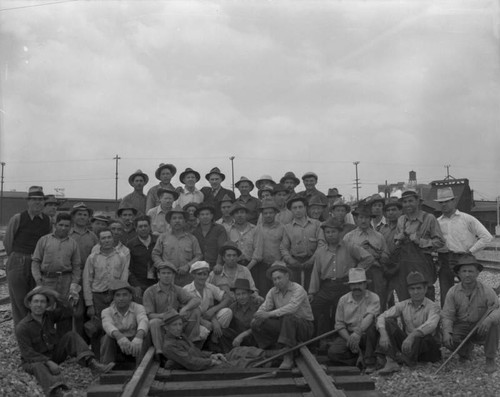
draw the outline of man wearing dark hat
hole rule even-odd
[[[457,202],[451,187],[437,189],[437,199],[433,201],[440,203],[442,215],[437,219],[446,242],[446,244],[439,253],[440,264],[439,279],[440,286],[441,302],[444,303],[447,292],[454,284],[454,273],[452,268],[462,256],[475,253],[485,247],[493,238],[483,224],[470,214],[460,212],[457,208]]]
[[[307,216],[307,198],[297,195],[290,198],[287,202],[287,208],[291,210],[293,217],[292,223],[286,224],[283,239],[280,248],[283,260],[292,270],[292,280],[301,284],[305,289],[309,285],[313,264],[313,255],[319,243],[324,244],[324,238],[320,222],[312,219]]]
[[[160,182],[159,184],[154,186],[150,188],[147,194],[146,209],[146,214],[151,209],[158,206],[160,203],[160,198],[158,192],[161,189],[175,191],[175,187],[171,184],[171,180],[177,171],[176,167],[172,164],[167,164],[161,163],[158,168],[155,172],[155,176]]]
[[[218,220],[222,215],[220,208],[221,201],[223,197],[227,195],[234,203],[235,197],[234,192],[230,190],[223,188],[220,184],[225,180],[225,176],[218,167],[214,167],[210,172],[206,174],[205,179],[210,183],[210,187],[204,187],[200,190],[204,195],[204,203],[212,205],[215,209],[215,220]]]
[[[118,218],[122,221],[124,227],[123,232],[120,238],[121,243],[126,245],[130,240],[136,237],[136,233],[134,225],[134,220],[137,215],[137,210],[133,207],[127,207],[121,203],[116,213]]]
[[[142,215],[146,214],[146,209],[147,197],[143,191],[144,187],[149,181],[148,175],[144,173],[139,169],[131,175],[129,176],[128,180],[129,184],[134,188],[133,192],[123,197],[121,202],[121,206],[128,208],[135,208],[137,215]]]
[[[99,364],[95,359],[86,342],[75,332],[66,332],[61,339],[57,337],[55,325],[64,315],[64,310],[60,307],[53,308],[59,299],[59,293],[47,287],[37,287],[28,293],[24,299],[24,303],[29,312],[17,325],[15,331],[19,347],[23,369],[34,376],[41,385],[46,396],[64,396],[63,389],[69,389],[61,373],[61,369],[59,365],[69,357],[75,357],[80,365],[89,367],[95,375],[109,372],[115,364],[111,363],[105,365]],[[49,306],[54,310],[48,311]]]
[[[498,296],[492,288],[484,284],[477,279],[480,271],[484,268],[471,254],[460,258],[454,270],[461,281],[449,289],[442,312],[442,321],[443,343],[449,350],[455,350],[463,340],[478,323],[481,318],[489,311],[492,310],[481,323],[472,337],[462,347],[458,352],[461,362],[470,360],[473,347],[473,343],[483,344],[486,361],[485,372],[490,374],[496,371],[495,359],[498,348],[500,313]]]
[[[151,219],[146,215],[136,217],[134,222],[137,235],[128,242],[127,246],[130,251],[129,282],[134,289],[134,297],[138,303],[142,303],[141,297],[147,288],[156,283],[156,273],[151,255],[158,237],[151,233]]]
[[[248,222],[256,226],[259,214],[260,200],[252,196],[251,196],[250,192],[254,189],[254,185],[252,181],[247,178],[243,176],[235,183],[235,187],[240,191],[240,195],[235,202],[244,205],[248,209],[247,218]]]
[[[324,215],[326,210],[326,215],[328,214],[327,205],[318,195],[312,197],[309,201],[308,212],[308,214],[311,219],[315,219],[321,221],[325,219]]]
[[[284,185],[280,183],[274,186],[272,194],[273,194],[273,198],[278,209],[279,209],[279,213],[277,214],[275,219],[279,222],[284,225],[289,223],[293,220],[293,215],[291,211],[287,208],[286,203],[290,193],[289,189],[284,186]]]
[[[331,218],[334,219],[341,224],[343,229],[342,232],[342,238],[346,234],[355,229],[356,229],[356,225],[352,223],[348,223],[346,220],[348,217],[348,215],[352,217],[351,212],[350,214],[351,208],[349,204],[343,202],[341,199],[336,199],[330,206],[330,211],[329,213]]]
[[[241,251],[241,255],[239,262],[244,265],[248,264],[252,258],[255,247],[255,232],[256,228],[255,225],[248,222],[247,218],[249,211],[247,207],[241,203],[235,201],[230,213],[233,217],[235,222],[230,229],[228,236],[229,240],[235,242]]]
[[[441,351],[437,332],[440,319],[440,308],[438,304],[425,297],[427,286],[427,282],[420,272],[411,272],[407,278],[407,289],[411,298],[397,303],[378,317],[377,326],[380,336],[377,352],[382,353],[387,359],[385,367],[378,373],[384,375],[399,371],[401,362],[411,367],[418,362],[438,362],[441,358]],[[398,323],[397,319],[401,319],[402,328]]]
[[[81,260],[81,265],[82,269],[92,249],[98,242],[98,238],[89,228],[89,223],[94,211],[88,207],[82,201],[74,205],[71,210],[72,226],[68,235],[77,242],[79,249]]]
[[[204,195],[201,191],[196,188],[196,184],[200,179],[200,173],[190,168],[185,168],[187,169],[180,174],[179,179],[185,186],[180,189],[180,195],[175,204],[182,207],[190,203],[194,203],[199,204],[204,201]]]
[[[198,204],[196,203],[189,203],[182,207],[183,211],[185,211],[187,215],[186,221],[185,230],[190,233],[193,233],[199,223],[199,221],[196,215],[196,212],[198,208]]]
[[[288,191],[290,195],[286,198],[288,199],[296,194],[295,189],[300,183],[300,180],[296,177],[294,173],[288,170],[280,180],[280,183],[283,184]]]
[[[174,202],[178,199],[179,195],[177,191],[170,189],[164,189],[163,188],[156,190],[159,198],[159,205],[147,211],[147,215],[151,218],[151,225],[153,234],[159,235],[166,232],[170,232],[170,227],[166,218],[167,213],[172,210]]]
[[[170,226],[171,232],[162,234],[158,239],[152,252],[152,258],[155,266],[162,262],[170,262],[174,264],[178,272],[175,283],[181,287],[189,283],[192,279],[189,273],[189,270],[192,263],[201,260],[202,254],[198,241],[191,233],[186,232],[185,227],[187,214],[179,207],[169,211],[165,217]]]
[[[376,193],[371,196],[365,201],[368,206],[371,210],[373,216],[371,222],[373,229],[380,233],[381,228],[385,226],[387,222],[384,216],[384,210],[385,200],[380,194]]]
[[[267,294],[264,302],[256,312],[251,323],[252,334],[260,348],[267,349],[271,348],[276,344],[286,347],[292,347],[311,338],[314,332],[313,316],[307,293],[301,285],[290,280],[290,271],[284,262],[277,261],[267,270],[267,276],[272,279],[274,286]],[[287,353],[280,366],[281,369],[292,369],[294,362],[292,353]]]
[[[57,210],[61,203],[59,202],[55,196],[55,195],[50,194],[45,196],[45,200],[43,212],[45,214],[50,218],[52,227],[54,227],[56,218]]]
[[[177,268],[171,263],[167,262],[163,262],[158,264],[156,268],[158,277],[158,283],[148,288],[144,293],[143,302],[149,320],[152,342],[156,349],[157,353],[161,353],[163,344],[164,334],[163,328],[165,319],[172,310],[178,311],[184,322],[183,330],[190,341],[195,341],[199,340],[200,334],[200,312],[198,308],[202,300],[189,293],[182,288],[174,284],[175,277],[177,273]]]
[[[338,335],[333,341],[328,350],[328,356],[331,361],[338,365],[346,365],[351,366],[356,365],[360,357],[363,357],[363,364],[366,368],[367,373],[372,373],[375,369],[376,359],[374,354],[377,341],[377,335],[375,325],[376,318],[380,312],[380,300],[377,294],[367,290],[368,279],[367,281],[365,270],[361,268],[350,268],[348,277],[349,279],[348,284],[351,291],[340,298],[337,308],[335,318],[335,329],[338,330]]]
[[[145,310],[143,306],[132,301],[134,290],[126,281],[120,280],[113,280],[110,284],[110,291],[113,296],[113,301],[109,307],[102,311],[101,317],[102,321],[102,326],[105,333],[101,341],[101,362],[105,364],[112,362],[125,360],[127,356],[135,358],[136,366],[140,364],[150,344],[148,333],[149,329],[149,323]]]
[[[39,238],[51,232],[51,225],[49,217],[42,212],[45,199],[42,187],[38,186],[33,186],[29,188],[27,199],[27,210],[16,214],[10,219],[7,226],[3,243],[8,257],[6,265],[7,278],[12,309],[12,315],[15,327],[27,313],[23,300],[27,293],[36,285],[31,273],[31,256],[35,250],[36,244]]]
[[[216,223],[222,225],[226,229],[226,233],[230,233],[229,232],[234,223],[234,219],[231,214],[231,212],[234,200],[228,195],[224,195],[220,202],[220,207],[219,209],[221,214],[220,218],[216,220]],[[215,220],[218,212],[216,210],[214,217]],[[211,204],[206,204],[209,205]]]
[[[297,195],[304,197],[307,199],[309,206],[311,203],[311,198],[317,196],[323,204],[327,204],[328,201],[326,195],[318,190],[316,187],[318,181],[318,177],[316,173],[312,172],[307,172],[302,176],[302,180],[305,187],[305,190],[297,193]]]
[[[91,220],[90,218],[91,226],[91,231],[97,236],[101,230],[108,228],[111,219],[108,215],[103,212],[97,212],[93,215],[91,215]]]
[[[272,286],[272,282],[266,275],[267,269],[275,262],[281,260],[281,253],[280,248],[284,233],[284,226],[275,219],[279,211],[274,201],[271,199],[263,201],[260,208],[262,220],[256,227],[255,234],[255,239],[256,243],[252,258],[248,266],[260,294],[264,297]]]
[[[402,193],[402,198],[403,214],[398,220],[395,237],[394,238],[399,251],[398,256],[399,269],[397,275],[397,283],[401,286],[406,282],[406,278],[409,273],[413,271],[419,271],[429,283],[428,286],[427,297],[433,301],[435,298],[435,291],[433,285],[437,278],[436,273],[436,263],[433,258],[433,254],[437,256],[437,250],[441,248],[445,245],[445,241],[437,219],[431,214],[423,211],[419,208],[420,200],[418,193],[415,190],[409,189]],[[397,297],[401,300],[409,299],[408,293],[404,291],[404,288],[399,288],[402,295]]]
[[[388,252],[390,255],[396,248],[394,238],[396,232],[397,226],[397,222],[399,218],[402,214],[402,205],[400,201],[395,197],[386,200],[383,208],[385,223],[379,228],[379,232],[383,235],[385,239],[387,244]]]
[[[348,280],[348,270],[355,267],[369,268],[374,263],[374,259],[372,255],[361,247],[352,244],[342,240],[343,225],[335,219],[331,218],[320,225],[324,233],[326,244],[318,247],[314,255],[314,263],[309,286],[309,298],[314,315],[317,335],[321,335],[331,329],[333,319],[330,313],[335,313],[338,301],[343,295],[349,292],[349,287],[345,284]]]

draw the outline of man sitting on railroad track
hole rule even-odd
[[[407,286],[410,298],[398,303],[380,315],[377,320],[377,326],[380,336],[377,351],[385,355],[387,360],[384,368],[378,372],[383,376],[400,370],[399,361],[411,367],[418,362],[438,362],[441,358],[440,344],[436,337],[436,332],[440,319],[440,309],[439,304],[425,297],[427,290],[427,282],[422,274],[418,272],[411,272],[407,277]],[[398,325],[397,318],[402,320],[402,328]]]
[[[484,267],[472,255],[461,257],[453,269],[461,281],[450,289],[447,294],[442,312],[443,343],[449,350],[455,350],[476,325],[480,325],[471,337],[461,348],[458,352],[460,361],[464,362],[470,360],[473,347],[473,342],[483,344],[486,358],[485,372],[490,374],[496,371],[495,359],[498,348],[500,312],[498,296],[492,288],[477,280],[479,273]],[[479,323],[483,316],[489,312],[489,314]]]
[[[54,305],[61,303],[61,295],[51,288],[38,286],[29,292],[23,302],[30,312],[17,326],[15,331],[21,355],[22,367],[29,373],[35,376],[47,396],[55,397],[64,395],[63,390],[68,388],[61,374],[60,364],[68,357],[75,357],[80,365],[89,367],[94,374],[100,374],[108,372],[113,368],[114,363],[110,362],[105,365],[98,363],[95,359],[86,342],[75,332],[68,332],[58,339],[54,323],[64,316],[65,311],[62,306],[58,306],[54,309]]]
[[[272,279],[274,286],[267,294],[264,302],[256,312],[251,324],[252,333],[260,348],[267,349],[273,346],[277,343],[285,347],[292,347],[311,338],[314,332],[313,315],[306,291],[301,285],[290,280],[290,270],[282,261],[276,261],[267,271],[267,276]],[[280,369],[290,369],[294,366],[293,353],[285,354]]]

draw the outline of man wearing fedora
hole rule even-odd
[[[326,202],[322,200],[319,196],[315,195],[309,200],[308,213],[308,214],[311,219],[315,219],[320,221],[324,221],[326,218],[324,214],[328,215],[327,204]]]
[[[224,195],[220,201],[219,212],[221,213],[221,217],[218,220],[217,217],[217,209],[215,212],[214,219],[216,219],[215,223],[222,225],[226,229],[226,233],[230,233],[229,232],[234,223],[234,219],[231,214],[231,210],[233,206],[234,199],[233,199],[228,195]],[[211,205],[210,203],[206,205]]]
[[[287,189],[288,193],[288,197],[286,198],[287,200],[291,197],[295,195],[296,193],[295,189],[300,183],[300,181],[292,171],[287,171],[284,175],[280,180],[280,184],[281,184]]]
[[[332,203],[330,205],[330,212],[329,210],[330,217],[334,219],[341,224],[343,229],[342,232],[342,238],[346,234],[355,229],[356,229],[356,225],[353,223],[346,222],[347,216],[348,215],[352,217],[350,204],[344,203],[341,199],[337,199]]]
[[[440,318],[440,308],[438,304],[425,297],[427,286],[427,282],[422,274],[418,272],[411,272],[407,277],[407,286],[410,298],[397,303],[378,317],[377,326],[380,336],[377,351],[386,356],[386,364],[379,374],[386,375],[400,370],[400,362],[412,367],[418,362],[438,362],[441,358],[440,342],[437,335]],[[397,323],[401,318],[402,326]]]
[[[318,180],[318,175],[313,172],[306,172],[302,177],[302,181],[306,190],[297,193],[299,196],[307,198],[308,204],[310,206],[311,198],[317,196],[323,204],[327,204],[328,201],[325,194],[319,191],[316,187]]]
[[[266,273],[267,269],[276,261],[281,260],[281,253],[280,248],[284,233],[284,226],[275,219],[280,210],[272,199],[268,199],[263,201],[260,209],[262,221],[256,226],[255,235],[256,244],[253,254],[252,259],[248,265],[248,268],[251,272],[260,295],[265,296],[272,286],[272,282],[267,278]]]
[[[259,214],[260,200],[254,197],[250,194],[254,187],[254,183],[246,177],[242,176],[239,181],[235,182],[235,187],[240,191],[240,195],[235,202],[244,205],[248,210],[247,217],[247,221],[252,224],[256,226]]]
[[[47,215],[50,218],[52,227],[54,227],[56,219],[57,211],[58,207],[60,206],[61,202],[59,202],[55,196],[55,195],[50,194],[45,196],[45,199],[43,213]]]
[[[134,220],[138,213],[138,211],[133,207],[124,206],[121,202],[116,214],[119,220],[120,219],[123,224],[123,232],[120,238],[121,243],[126,245],[130,240],[136,237],[136,233],[134,225]]]
[[[284,185],[280,183],[280,184],[275,185],[272,192],[272,196],[279,211],[275,219],[279,222],[284,225],[289,223],[293,220],[293,215],[291,211],[287,208],[286,203],[290,192],[288,188]]]
[[[445,245],[445,241],[441,229],[437,220],[433,215],[420,209],[420,197],[416,190],[408,189],[402,193],[403,214],[398,220],[396,231],[394,239],[397,247],[399,268],[397,275],[397,283],[401,286],[405,285],[406,278],[411,271],[419,271],[428,282],[427,297],[433,301],[435,298],[434,284],[437,278],[437,264],[433,255],[437,255],[437,251]],[[403,288],[399,288],[398,295],[399,300],[404,300],[409,298],[408,292]]]
[[[200,222],[193,232],[193,234],[198,240],[204,260],[209,263],[212,270],[217,263],[220,249],[228,239],[227,233],[225,227],[214,222],[215,212],[214,207],[205,203],[201,203],[198,207],[195,214]]]
[[[83,202],[79,202],[74,205],[71,210],[72,227],[69,232],[69,237],[76,241],[78,245],[81,259],[81,265],[82,269],[92,249],[98,242],[98,238],[89,228],[90,220],[93,214],[93,210],[90,208]]]
[[[38,186],[30,186],[27,197],[27,210],[16,214],[10,219],[7,226],[3,243],[8,256],[6,267],[7,279],[11,303],[14,326],[18,324],[27,314],[27,310],[24,304],[24,298],[29,291],[35,286],[35,282],[32,276],[31,269],[31,257],[35,249],[36,244],[40,237],[50,233],[52,229],[49,217],[42,212],[45,199],[42,187]]]
[[[55,291],[46,287],[36,287],[25,296],[24,303],[29,312],[17,325],[15,331],[19,347],[23,369],[34,376],[41,385],[46,396],[56,397],[64,395],[63,389],[67,390],[68,388],[61,373],[61,369],[59,365],[69,357],[74,357],[80,365],[90,368],[95,375],[109,372],[115,364],[111,362],[103,366],[95,360],[94,355],[89,349],[87,343],[75,332],[67,332],[60,339],[57,335],[55,325],[64,315],[64,311],[60,305],[60,295]]]
[[[446,187],[437,189],[437,198],[435,201],[439,203],[441,207],[442,214],[438,219],[439,224],[445,240],[447,244],[439,252],[440,265],[439,277],[441,301],[443,305],[447,292],[454,284],[454,276],[453,268],[462,256],[475,253],[485,247],[493,238],[486,228],[476,218],[469,214],[461,212],[457,208],[457,202],[451,187]]]
[[[197,239],[192,234],[185,231],[185,226],[187,213],[178,207],[169,211],[165,217],[170,226],[171,232],[162,234],[158,239],[152,252],[152,258],[155,265],[166,261],[174,264],[178,272],[176,278],[175,283],[182,287],[192,281],[189,271],[192,264],[202,259],[202,253]]]
[[[110,284],[110,291],[113,297],[113,301],[109,307],[103,310],[101,314],[102,324],[105,334],[101,341],[101,351],[100,349],[101,362],[105,364],[117,361],[123,361],[131,357],[135,358],[136,367],[140,364],[150,344],[148,317],[143,306],[132,301],[134,291],[127,281],[121,280],[113,280]]]
[[[290,270],[284,262],[277,261],[266,272],[267,276],[273,281],[274,286],[267,294],[264,302],[259,308],[255,314],[251,324],[252,333],[259,347],[263,349],[272,349],[277,344],[283,347],[292,347],[311,338],[314,332],[313,316],[307,293],[300,284],[290,281]],[[280,366],[281,369],[291,369],[294,364],[293,353],[287,353]]]
[[[146,214],[146,210],[147,198],[143,191],[145,186],[149,181],[148,175],[144,173],[139,169],[135,172],[129,176],[128,180],[129,184],[134,188],[133,192],[123,197],[120,205],[129,208],[135,208],[137,215],[142,215]]]
[[[351,291],[340,298],[337,308],[335,318],[335,329],[338,330],[338,335],[333,341],[328,350],[328,356],[330,360],[336,364],[352,366],[357,364],[359,359],[362,360],[367,372],[374,372],[376,363],[375,352],[377,340],[377,334],[375,326],[375,322],[376,318],[380,312],[380,300],[377,294],[367,290],[367,285],[369,280],[367,280],[365,270],[361,268],[353,268],[349,270],[348,280],[348,284]]]
[[[180,194],[175,204],[177,206],[183,207],[190,203],[194,203],[199,204],[204,201],[204,195],[201,191],[196,188],[196,184],[200,179],[200,173],[190,168],[186,168],[179,176],[179,180],[185,185],[184,188],[178,189],[180,190]]]
[[[178,199],[180,193],[170,188],[166,189],[161,188],[156,191],[159,199],[159,205],[147,211],[147,215],[151,218],[151,223],[152,233],[158,235],[166,232],[170,232],[170,228],[169,223],[166,218],[166,216],[170,210],[172,210],[174,202]]]
[[[287,208],[293,213],[293,221],[285,225],[283,239],[280,248],[283,260],[291,270],[292,280],[299,283],[306,289],[309,285],[313,264],[313,255],[319,245],[324,244],[324,238],[320,221],[311,219],[307,215],[307,208],[308,202],[306,197],[296,195],[287,200]]]
[[[345,284],[348,280],[348,275],[349,269],[356,267],[369,268],[375,261],[372,255],[361,247],[354,245],[342,240],[343,225],[332,217],[321,225],[324,233],[326,244],[318,247],[314,255],[314,264],[308,291],[312,309],[315,320],[316,332],[320,335],[330,330],[335,313],[338,301],[342,296],[349,292],[349,287]]]
[[[223,197],[228,196],[234,203],[235,197],[234,192],[230,190],[223,188],[220,184],[225,180],[225,176],[218,167],[213,167],[205,176],[206,180],[210,183],[210,187],[204,187],[200,190],[204,195],[204,203],[212,205],[215,209],[216,212],[214,220],[218,220],[222,215],[220,208],[221,201]]]
[[[151,209],[158,206],[160,203],[160,198],[158,192],[161,189],[176,191],[175,187],[172,185],[171,180],[175,175],[177,171],[176,167],[172,164],[161,163],[155,172],[155,176],[160,182],[159,184],[154,186],[150,188],[147,194],[146,207],[146,214]]]
[[[162,262],[157,265],[156,269],[158,277],[158,282],[146,290],[143,297],[143,304],[149,319],[152,341],[157,353],[161,353],[163,344],[164,334],[163,328],[165,319],[172,310],[178,311],[183,320],[183,330],[189,340],[194,341],[199,340],[200,334],[200,312],[198,308],[201,302],[201,299],[187,292],[181,287],[177,286],[174,282],[177,271],[176,267],[170,262]]]
[[[458,352],[461,363],[470,360],[474,343],[483,344],[486,358],[485,372],[490,374],[496,371],[495,360],[498,348],[500,315],[499,300],[497,295],[493,289],[478,280],[478,276],[483,267],[471,254],[460,258],[453,269],[461,281],[448,291],[442,311],[442,321],[443,343],[449,350],[455,350],[466,336],[470,333],[474,326],[479,325],[472,337],[462,347]],[[488,311],[489,313],[480,324],[479,321]]]
[[[228,234],[228,239],[237,244],[241,252],[241,256],[239,260],[240,264],[246,265],[251,261],[255,247],[255,233],[256,229],[255,225],[247,221],[249,211],[247,207],[240,202],[235,202],[230,212],[234,219],[234,223],[231,227]]]

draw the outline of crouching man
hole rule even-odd
[[[460,258],[454,269],[461,281],[450,289],[447,294],[442,312],[443,342],[445,346],[451,350],[455,350],[463,340],[478,323],[481,318],[489,311],[492,310],[481,323],[474,334],[458,352],[461,363],[470,359],[473,347],[473,342],[483,344],[486,358],[485,372],[490,374],[496,371],[495,358],[498,350],[500,311],[498,297],[493,289],[483,284],[477,280],[479,273],[484,267],[471,255]]]
[[[348,284],[351,291],[340,298],[337,308],[335,320],[335,327],[338,331],[338,335],[331,345],[328,351],[328,356],[330,360],[336,364],[352,366],[358,364],[360,360],[362,365],[366,366],[366,372],[371,374],[375,369],[376,360],[374,354],[377,341],[377,334],[375,326],[375,319],[380,311],[380,300],[377,294],[367,290],[368,281],[366,277],[365,270],[361,268],[353,268],[349,270],[348,278],[349,278]]]
[[[290,280],[290,270],[282,261],[276,261],[267,271],[268,278],[272,279],[274,286],[267,294],[264,302],[259,308],[255,314],[251,324],[252,333],[260,349],[270,349],[277,343],[284,347],[292,347],[311,338],[314,332],[313,315],[306,291],[301,285]],[[284,356],[280,369],[291,369],[294,363],[293,353],[289,353]]]
[[[17,326],[15,331],[21,355],[22,366],[28,373],[33,374],[41,385],[46,395],[52,397],[64,395],[63,390],[68,388],[61,374],[61,369],[58,364],[62,363],[67,357],[75,357],[80,365],[89,367],[95,375],[110,371],[115,364],[109,361],[105,366],[97,362],[85,341],[75,332],[68,332],[58,339],[54,324],[62,315],[61,307],[50,311],[46,309],[53,307],[60,296],[57,292],[46,287],[36,287],[25,296],[24,303],[30,312]]]
[[[400,370],[400,362],[412,367],[418,362],[438,362],[441,358],[440,346],[436,336],[436,331],[440,318],[440,308],[438,303],[432,301],[425,296],[427,292],[427,282],[421,272],[411,272],[407,277],[407,287],[410,298],[398,303],[380,315],[377,320],[377,326],[380,335],[378,351],[386,356],[386,366],[378,372],[383,376]],[[397,321],[400,317],[403,324],[402,330]]]
[[[105,334],[101,340],[101,348],[100,350],[101,362],[107,363],[119,360],[121,361],[131,357],[135,358],[136,366],[140,363],[150,344],[148,337],[148,333],[149,325],[147,316],[143,306],[132,301],[134,290],[126,281],[118,280],[114,280],[110,282],[110,290],[113,295],[113,301],[109,307],[103,310],[101,314],[102,324]]]

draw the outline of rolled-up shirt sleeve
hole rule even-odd
[[[108,336],[112,337],[112,333],[115,331],[119,331],[117,327],[114,324],[113,318],[112,316],[112,312],[110,308],[105,308],[101,313],[101,317],[103,329]]]
[[[416,328],[416,330],[421,332],[424,336],[432,334],[436,329],[439,323],[440,319],[440,308],[438,303],[434,302],[430,305],[428,316],[427,319],[423,324]]]

